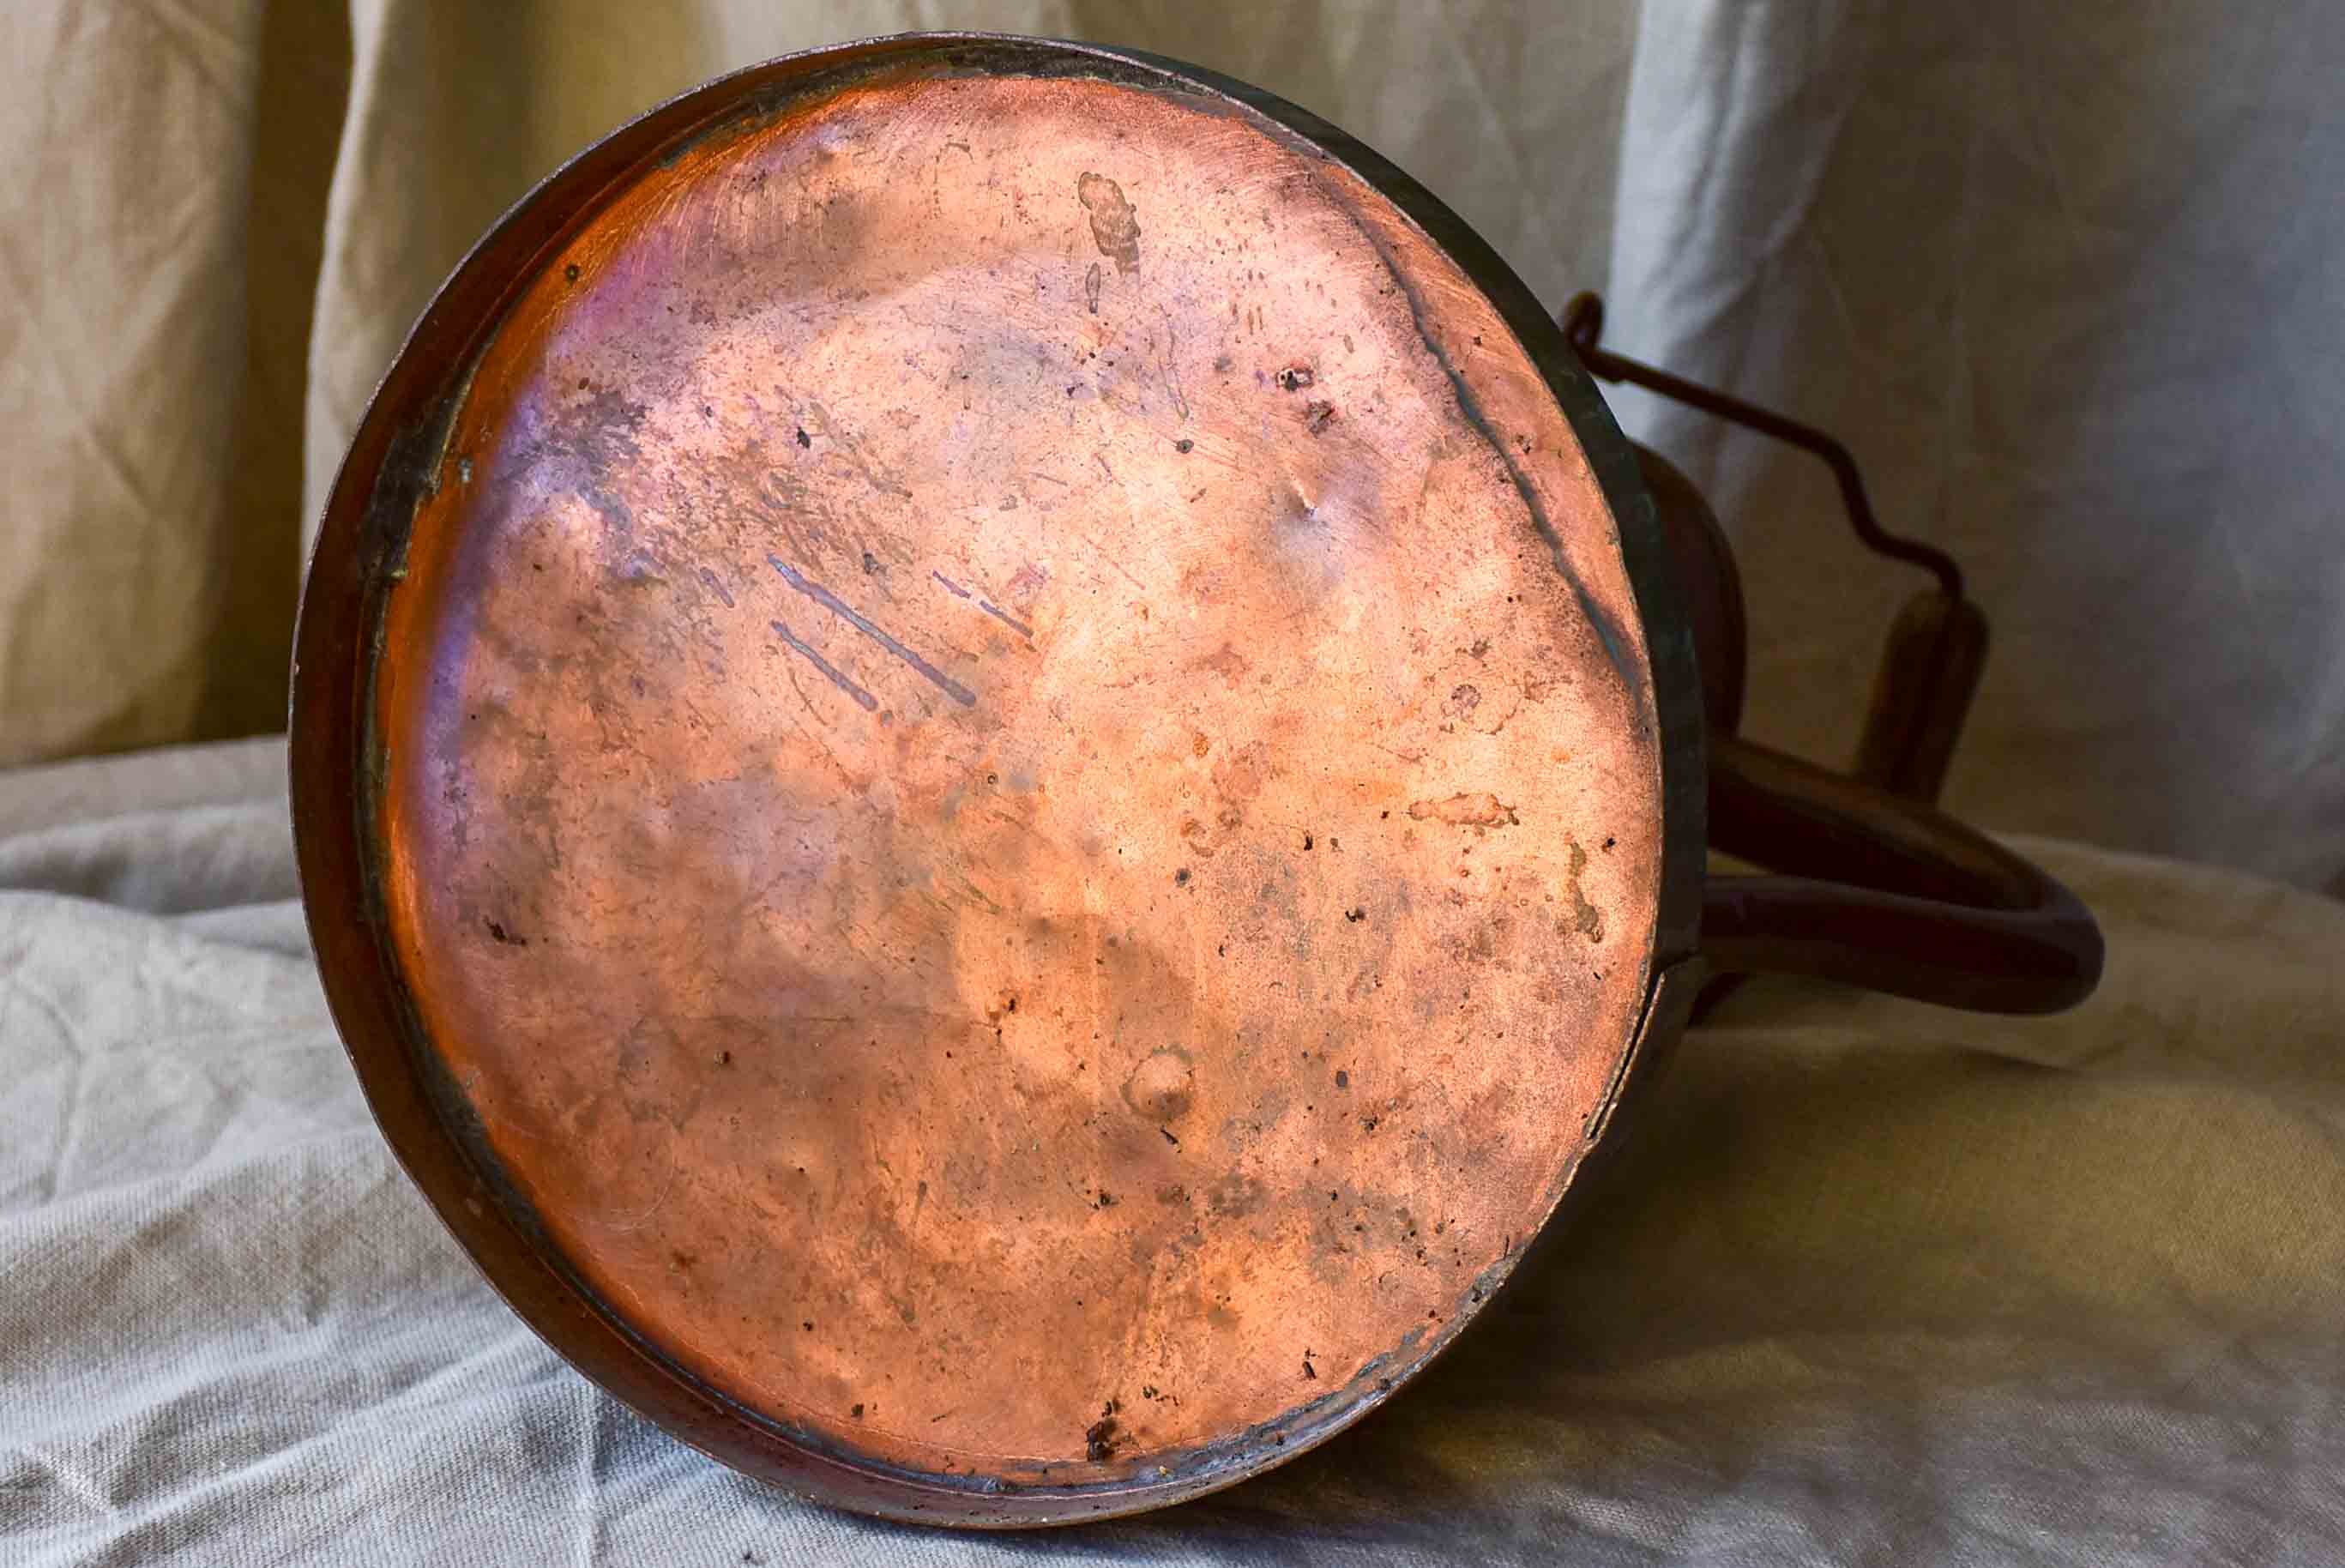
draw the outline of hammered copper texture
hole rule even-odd
[[[1651,954],[1663,828],[1646,648],[1609,514],[1546,382],[1466,276],[1365,184],[1222,101],[1089,79],[936,78],[910,72],[819,96],[716,130],[618,192],[526,286],[470,382],[390,602],[376,681],[387,924],[420,1023],[511,1186],[579,1279],[659,1353],[763,1417],[889,1465],[1065,1482],[1126,1473],[1395,1375],[1453,1331],[1550,1212],[1637,1023]]]

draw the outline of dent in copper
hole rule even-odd
[[[1448,1338],[1550,1212],[1628,1049],[1649,981],[1663,830],[1644,636],[1604,500],[1546,381],[1458,267],[1364,182],[1221,101],[1074,76],[1026,80],[905,70],[732,123],[626,183],[527,283],[472,375],[416,518],[373,675],[387,932],[421,1033],[545,1247],[652,1350],[759,1417],[850,1458],[1030,1485],[1147,1476],[1296,1412],[1371,1396]]]

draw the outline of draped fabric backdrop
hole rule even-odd
[[[1609,291],[1614,345],[1826,424],[1861,454],[1887,522],[1949,546],[1970,566],[1997,638],[1948,803],[1987,824],[2226,863],[2334,890],[2345,880],[2345,117],[2335,110],[2345,12],[2323,0],[1931,4],[1917,0],[1319,0],[1237,9],[1162,0],[16,0],[0,17],[19,90],[0,97],[0,763],[278,728],[302,541],[373,384],[432,287],[495,216],[570,153],[663,97],[758,58],[853,36],[918,27],[977,27],[1112,40],[1194,60],[1271,87],[1344,125],[1414,172],[1480,229],[1552,305],[1583,286]],[[1752,732],[1828,760],[1846,759],[1886,623],[1916,578],[1860,555],[1841,534],[1833,492],[1812,461],[1625,394],[1615,406],[1712,490],[1741,546],[1754,617]]]

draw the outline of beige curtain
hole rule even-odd
[[[17,0],[0,7],[0,56],[12,79],[0,95],[0,764],[280,727],[299,555],[306,348],[349,63],[348,22],[332,5],[217,0],[147,5]]]
[[[1458,207],[1552,304],[1589,284],[1610,290],[1614,342],[1832,425],[1866,461],[1884,518],[1961,554],[1998,636],[1949,803],[1988,824],[2213,860],[2334,888],[2345,859],[2345,128],[2330,102],[2345,62],[2345,13],[2319,0],[1962,6],[1902,0],[1315,0],[1240,9],[1165,0],[12,0],[0,25],[16,90],[0,95],[0,763],[278,728],[301,540],[374,382],[435,283],[500,211],[563,158],[626,117],[715,74],[793,48],[908,27],[971,27],[1096,37],[1199,61],[1280,91],[1363,136]],[[1831,491],[1804,461],[1625,396],[1615,406],[1713,489],[1742,544],[1754,623],[1753,730],[1829,760],[1846,756],[1886,621],[1913,580],[1863,560],[1838,534]]]

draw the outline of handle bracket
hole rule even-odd
[[[1961,568],[1941,549],[1882,528],[1848,448],[1822,430],[1601,348],[1602,300],[1588,292],[1572,300],[1560,319],[1566,336],[1593,375],[1638,386],[1813,453],[1832,470],[1856,539],[1873,553],[1924,568],[1935,579],[1900,612],[1876,680],[1853,777],[1843,777],[1738,737],[1746,646],[1740,584],[1724,535],[1696,489],[1656,453],[1639,448],[1641,467],[1691,597],[1710,735],[1709,815],[1712,847],[1786,875],[1712,876],[1704,893],[1702,952],[1719,974],[1697,1008],[1713,1003],[1741,972],[1805,973],[1969,1010],[2011,1013],[2059,1012],[2090,994],[2103,967],[2102,936],[2076,897],[2043,871],[1934,809],[1983,667],[1988,635],[1984,616],[1965,596]]]

